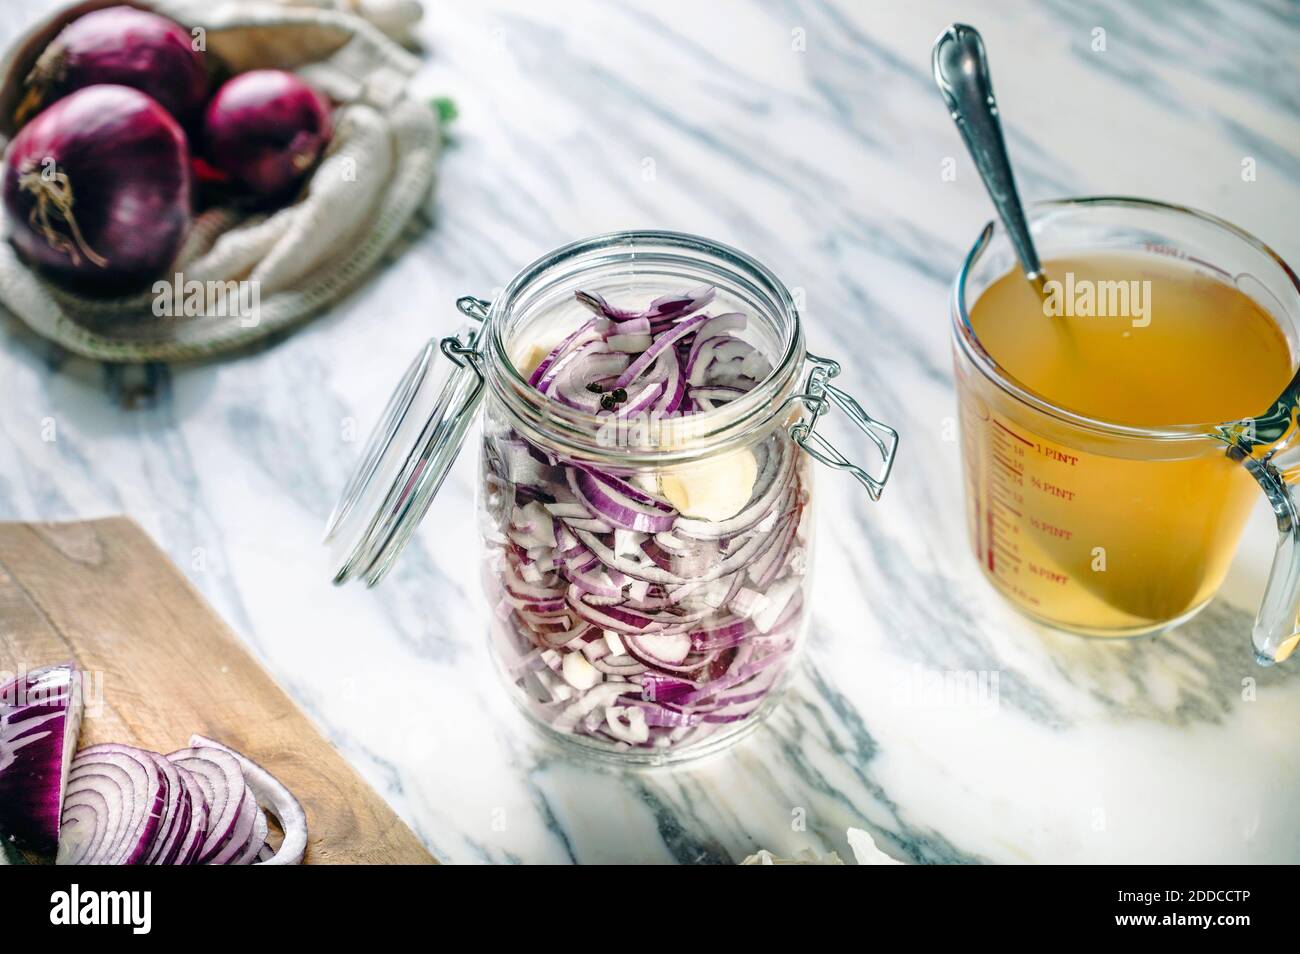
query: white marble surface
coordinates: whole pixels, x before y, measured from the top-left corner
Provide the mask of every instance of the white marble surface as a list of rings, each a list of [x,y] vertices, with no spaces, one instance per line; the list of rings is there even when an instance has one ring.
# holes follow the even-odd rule
[[[1189,204],[1230,218],[1300,263],[1300,16],[1294,3],[933,3],[436,2],[420,30],[429,48],[420,88],[456,98],[462,115],[443,166],[433,222],[359,293],[289,338],[223,364],[124,371],[69,358],[0,319],[0,518],[61,520],[125,512],[142,522],[340,748],[444,861],[729,862],[759,849],[846,851],[845,828],[865,826],[889,854],[908,861],[1300,861],[1300,676],[1253,668],[1246,636],[1273,543],[1266,513],[1256,513],[1222,597],[1189,627],[1157,641],[1105,645],[1045,631],[1020,619],[984,585],[965,543],[956,443],[944,439],[954,412],[945,303],[950,277],[991,210],[928,76],[929,44],[955,18],[982,29],[1025,196],[1095,193],[1139,194]],[[810,345],[847,363],[846,386],[904,435],[895,477],[876,506],[848,478],[822,474],[816,619],[806,663],[783,710],[731,754],[689,769],[630,775],[558,757],[536,743],[489,670],[472,513],[473,460],[462,459],[398,571],[378,590],[332,589],[318,535],[358,446],[344,439],[353,420],[366,432],[406,363],[426,337],[450,329],[458,294],[488,295],[540,253],[579,236],[631,226],[698,231],[749,251],[806,294]],[[948,672],[997,674],[993,704],[943,705],[925,687]],[[1,41],[46,3],[6,0]],[[944,157],[957,158],[956,182],[941,179]],[[1257,160],[1257,180],[1241,180],[1244,156]],[[41,440],[45,417],[57,420],[57,442]],[[1106,30],[1106,52],[1091,51],[1094,28]],[[1243,701],[1243,679],[1258,680],[1257,698]]]

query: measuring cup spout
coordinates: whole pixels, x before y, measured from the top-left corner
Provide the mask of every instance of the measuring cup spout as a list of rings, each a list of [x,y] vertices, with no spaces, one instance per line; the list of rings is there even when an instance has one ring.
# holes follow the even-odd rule
[[[1241,462],[1261,485],[1275,514],[1279,538],[1265,593],[1253,629],[1252,637],[1257,661],[1266,666],[1281,662],[1288,658],[1300,642],[1300,547],[1300,432],[1297,428],[1297,405],[1300,401],[1300,376],[1298,376],[1270,413],[1247,422],[1232,434],[1229,456]]]

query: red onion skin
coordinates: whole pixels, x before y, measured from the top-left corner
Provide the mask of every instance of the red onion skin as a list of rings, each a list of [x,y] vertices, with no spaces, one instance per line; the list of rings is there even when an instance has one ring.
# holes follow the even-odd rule
[[[79,90],[46,109],[19,132],[6,153],[2,195],[15,246],[24,259],[71,287],[96,292],[121,292],[146,283],[172,264],[191,225],[189,152],[185,136],[173,117],[149,96],[125,86],[101,85]]]
[[[29,98],[24,104],[30,114],[36,104],[46,106],[82,88],[105,83],[135,88],[155,99],[182,123],[196,115],[207,98],[209,82],[204,53],[194,49],[191,34],[173,20],[125,5],[90,12],[69,23],[47,47],[26,80]],[[19,122],[28,117],[20,114]]]
[[[329,105],[323,96],[295,75],[281,70],[254,70],[235,76],[220,87],[207,107],[203,128],[206,156],[212,166],[229,175],[246,192],[263,199],[281,199],[299,185],[311,170],[329,142],[332,132]]]

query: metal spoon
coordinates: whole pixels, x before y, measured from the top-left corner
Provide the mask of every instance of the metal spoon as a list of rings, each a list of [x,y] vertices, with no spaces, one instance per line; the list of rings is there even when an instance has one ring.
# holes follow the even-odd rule
[[[1002,221],[1024,272],[1029,279],[1041,288],[1044,276],[1017,191],[1001,128],[982,38],[972,26],[953,23],[936,41],[931,54],[934,78]]]

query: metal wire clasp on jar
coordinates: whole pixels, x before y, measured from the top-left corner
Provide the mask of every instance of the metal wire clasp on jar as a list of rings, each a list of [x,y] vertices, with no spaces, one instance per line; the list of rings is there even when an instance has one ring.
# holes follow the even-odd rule
[[[386,572],[433,498],[485,396],[478,498],[493,657],[516,703],[548,734],[579,749],[625,762],[658,764],[714,751],[753,728],[776,704],[808,628],[813,541],[812,460],[851,473],[876,500],[888,479],[899,437],[831,383],[840,366],[806,352],[798,313],[788,290],[764,266],[735,250],[695,236],[665,232],[623,232],[566,245],[523,270],[494,302],[462,297],[457,306],[472,322],[457,334],[426,345],[395,394],[336,510],[326,537],[342,541],[345,557],[335,582],[361,576],[373,585]],[[816,428],[830,409],[838,408],[878,449],[882,463],[874,474],[845,456]],[[441,380],[431,373],[438,349],[448,360]]]

